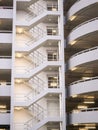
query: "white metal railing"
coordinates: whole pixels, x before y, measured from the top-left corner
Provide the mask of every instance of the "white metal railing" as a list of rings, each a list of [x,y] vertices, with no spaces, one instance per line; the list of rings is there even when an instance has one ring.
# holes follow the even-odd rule
[[[82,82],[94,80],[98,79],[98,76],[94,77],[90,77],[87,79],[80,80],[72,82],[70,85],[72,85],[77,84]]]
[[[47,61],[48,61],[46,56],[39,52],[39,51],[35,51],[29,55],[33,60],[31,61],[33,62],[32,66],[18,66],[14,67],[16,68],[16,72],[18,75],[18,73],[22,74],[26,74],[30,72],[34,69],[42,64]],[[51,61],[53,61],[52,59]],[[49,59],[49,61],[50,61],[50,60]]]
[[[92,51],[98,49],[98,46],[92,48],[90,48],[79,52],[71,56],[70,58],[72,58],[78,55]]]
[[[71,113],[76,113],[83,112],[94,111],[98,111],[98,107],[93,107],[95,108],[90,108],[78,109],[72,111]]]
[[[50,3],[49,5],[48,2],[45,6],[40,4],[40,3],[37,2],[35,3],[27,9],[30,11],[26,16],[26,20],[28,21],[31,20],[36,17],[45,12],[46,11],[58,11],[58,4]]]
[[[55,118],[60,117],[60,113],[59,115],[60,111],[60,110],[55,108],[47,111],[45,110],[41,112],[37,115],[38,117],[36,120],[34,117],[27,121],[28,122],[18,123],[14,123],[14,128],[17,129],[15,128],[19,129],[22,128],[24,130],[29,130],[33,128],[34,127],[36,127],[34,126],[38,124],[36,123],[40,123],[38,122],[45,120],[43,119],[47,118],[51,117],[49,118],[54,117]],[[55,113],[57,110],[57,114]]]
[[[11,82],[4,82],[0,81],[0,87],[5,86],[10,86],[11,84]]]
[[[25,15],[25,20],[29,22],[31,20],[37,16],[37,14],[36,16],[33,12],[29,12],[29,13]]]
[[[29,82],[32,86],[32,84],[36,85],[36,89],[35,87],[36,91],[40,92],[41,90],[45,89],[46,85],[46,83],[41,79],[37,76],[35,76],[31,79],[30,80]]]
[[[30,112],[31,110],[31,114],[32,113],[34,118],[38,120],[41,119],[40,114],[44,112],[42,111],[46,111],[45,110],[43,107],[36,103],[32,104],[28,109]],[[42,115],[41,114],[41,116],[42,116]]]
[[[41,28],[37,26],[33,27],[30,31],[34,36],[34,33],[38,35],[35,36],[40,36],[41,37],[45,35],[46,33],[46,31],[45,31]]]
[[[36,80],[34,78],[32,82],[31,80],[31,84],[30,82],[31,86],[32,84],[36,84],[37,85],[35,89],[32,89],[35,91],[31,91],[27,94],[23,93],[15,93],[15,101],[18,102],[26,102],[30,101],[37,98],[35,97],[46,91],[46,90],[45,86],[42,82],[41,85],[39,81],[37,82],[33,81]]]
[[[93,111],[98,111],[98,107],[94,107],[96,108],[89,108],[79,110],[82,112]]]
[[[23,40],[17,40],[16,42],[20,43],[21,42],[25,44],[27,46],[31,46],[31,45],[44,37],[50,35],[48,36],[52,35],[50,36],[55,36],[59,35],[58,32],[58,28],[56,27],[49,27],[49,26],[44,29],[46,30],[44,30],[41,28],[37,26],[33,27],[30,31],[30,32],[33,37],[32,36],[31,40],[27,41],[27,42]]]
[[[40,4],[40,3],[37,2],[33,4],[29,7],[31,8],[27,8],[36,15],[38,16],[39,15],[45,11],[46,11],[46,7],[45,6]]]
[[[44,62],[48,60],[47,59],[46,56],[39,52],[39,51],[35,51],[31,53],[30,56],[33,60],[33,61],[35,64],[35,66],[38,66]]]
[[[93,21],[98,20],[98,17],[95,17],[95,18],[88,20],[78,25],[74,28],[72,29],[70,33],[71,33],[78,28],[85,24],[89,23]],[[69,35],[70,35],[70,34],[69,33]]]
[[[37,98],[35,97],[41,94],[43,94],[43,92],[44,92],[48,89],[46,89],[42,86],[40,86],[38,87],[33,91],[29,92],[28,94],[22,93],[15,93],[15,102],[23,102],[27,103],[27,102],[32,100]]]

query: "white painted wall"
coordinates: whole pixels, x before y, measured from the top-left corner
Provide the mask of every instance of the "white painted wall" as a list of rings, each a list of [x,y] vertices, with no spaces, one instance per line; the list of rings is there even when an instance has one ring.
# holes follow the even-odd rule
[[[76,26],[78,27],[73,30],[72,31],[69,35],[68,37],[69,39],[69,45],[70,43],[71,42],[77,39],[78,38],[88,34],[89,33],[90,33],[94,32],[98,30],[98,25],[97,27],[98,23],[98,19],[94,20],[93,20],[83,24],[80,26]]]
[[[83,64],[89,62],[98,60],[98,49],[94,49],[96,50],[92,50],[81,54],[74,57],[70,58],[69,63],[69,69],[70,69],[78,65]],[[85,58],[84,59],[84,57],[85,57]]]
[[[0,33],[0,42],[3,43],[12,43],[12,33]],[[6,37],[6,38],[5,39],[5,37]]]
[[[75,84],[72,85],[68,87],[69,92],[69,96],[80,94],[84,93],[97,91],[98,87],[98,79],[94,79],[96,80],[91,80],[82,82]]]
[[[39,128],[39,130],[47,130],[47,126],[42,126],[44,127]]]
[[[26,11],[22,10],[17,10],[16,17],[16,21],[21,22],[26,22],[26,18],[28,14]]]
[[[15,95],[15,101],[20,102],[22,102],[27,101],[27,97],[26,96],[33,90],[31,88],[27,86],[23,83],[19,83],[21,84],[15,84],[15,90],[14,88],[15,92],[14,91]],[[33,93],[33,92],[32,91],[32,93]]]
[[[0,69],[11,69],[11,64],[12,60],[10,59],[0,59]]]
[[[88,0],[84,1],[86,0],[81,0],[77,2],[72,6],[68,12],[68,16],[70,17],[76,13],[84,8],[93,4],[97,2],[98,2],[98,0],[92,0],[94,1],[90,0],[92,1]]]
[[[31,64],[30,62],[23,58],[16,58],[15,61],[16,73],[21,74],[22,74],[26,73],[32,69],[33,69],[33,63]]]
[[[10,84],[9,86],[3,86],[1,87],[0,85],[0,96],[11,96],[11,91],[10,93],[11,88]]]
[[[0,113],[0,125],[3,125],[10,124],[10,113]]]
[[[9,19],[13,17],[13,10],[11,9],[0,9],[0,18],[9,18]]]
[[[98,121],[98,112],[96,111],[86,111],[88,112],[84,112],[74,113],[70,114],[69,117],[70,124],[84,123],[93,123],[91,122],[97,123]]]
[[[22,48],[27,47],[27,46],[31,40],[31,37],[30,37],[23,33],[24,34],[17,34],[16,37],[16,44],[15,42],[16,47]]]
[[[15,127],[14,125],[15,130],[24,130],[24,128],[27,127],[23,124],[25,123],[29,120],[32,119],[32,116],[26,112],[27,111],[23,108],[19,110],[14,110],[14,121]]]
[[[47,98],[47,108],[48,116],[51,117],[59,117],[60,115],[60,110],[59,112],[60,107],[59,106],[59,102],[58,98],[55,98],[55,95],[53,98],[50,93],[50,97]]]

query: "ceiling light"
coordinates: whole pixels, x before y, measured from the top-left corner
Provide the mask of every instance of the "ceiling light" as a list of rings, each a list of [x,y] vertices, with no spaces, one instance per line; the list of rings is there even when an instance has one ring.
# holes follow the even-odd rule
[[[55,33],[56,33],[56,29],[53,29],[52,32]]]
[[[85,101],[82,103],[90,104],[94,104],[96,102],[92,101]]]
[[[78,126],[78,124],[73,124],[74,126]]]
[[[72,99],[73,98],[77,97],[77,95],[72,95]]]
[[[53,82],[49,84],[51,85],[49,86],[53,87],[57,86],[57,83],[55,82]]]
[[[79,113],[81,111],[77,110],[74,110],[71,112],[75,113]]]
[[[89,130],[86,128],[79,128],[79,130]]]
[[[0,109],[6,109],[6,105],[0,105]]]
[[[71,44],[69,45],[73,45],[78,41],[73,41],[69,43]]]
[[[23,81],[20,79],[15,79],[15,83],[21,83]]]
[[[24,29],[19,27],[17,27],[16,31],[18,34],[22,34],[24,31]]]
[[[96,129],[96,126],[87,126],[84,128],[89,129]]]
[[[18,58],[20,58],[24,55],[21,53],[17,53],[14,55]]]
[[[90,127],[91,126],[96,126],[96,124],[85,124],[85,125]]]
[[[52,10],[53,11],[57,11],[57,8],[53,7]]]
[[[84,106],[80,105],[76,107],[79,109],[87,109],[87,106]]]
[[[72,21],[77,17],[74,15],[69,18],[70,20],[71,21]]]
[[[86,98],[90,99],[94,99],[94,96],[87,96]]]
[[[90,77],[82,77],[83,81],[84,80],[90,79]]]
[[[20,110],[24,108],[20,107],[15,107],[14,109],[16,110]]]
[[[70,70],[73,71],[77,69],[76,67],[75,67]]]
[[[55,76],[55,77],[52,78],[57,79],[59,78]]]

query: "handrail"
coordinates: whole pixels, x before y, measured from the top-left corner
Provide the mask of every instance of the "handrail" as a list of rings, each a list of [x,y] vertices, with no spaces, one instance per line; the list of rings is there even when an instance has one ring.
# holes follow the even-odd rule
[[[21,123],[14,123],[16,127],[21,127],[21,126],[25,129],[27,130],[30,129],[40,121],[46,118],[55,116],[56,117],[56,115],[49,115],[50,112],[55,112],[56,110],[59,111],[61,110],[59,108],[55,109],[56,108],[52,109],[48,110],[50,111],[43,110],[45,111],[40,112],[37,114],[37,118],[35,120],[35,117],[32,118],[25,122]],[[59,114],[57,116],[58,117],[61,115]],[[49,113],[48,114],[48,112],[49,112]]]
[[[89,23],[98,19],[98,17],[95,17],[95,18],[88,20],[78,25],[74,28],[72,29],[70,33],[71,33],[78,28],[83,25]],[[69,35],[70,35],[70,34],[69,33]]]
[[[34,18],[46,11],[57,11],[58,9],[58,4],[54,3],[46,4],[46,6],[45,7],[40,4],[40,3],[37,2],[35,3],[31,6],[32,7],[27,9],[30,11],[26,16],[26,19],[27,21],[31,19],[28,18]],[[37,12],[36,13],[34,12],[36,9]],[[55,8],[55,9],[54,10],[54,8]]]
[[[33,13],[34,14],[33,18],[37,17],[37,16],[46,10],[46,8],[38,3],[37,1],[36,3],[35,3],[31,6],[32,7],[27,9],[30,11],[27,15],[26,18],[28,21],[29,15],[31,15]],[[37,10],[37,14],[33,11]],[[30,16],[30,17],[31,17],[32,16]]]
[[[33,27],[30,31],[33,36],[35,34],[37,36],[32,37],[31,40],[28,41],[24,43],[26,46],[30,46],[31,45],[35,42],[36,42],[42,38],[46,36],[50,35],[54,36],[52,35],[58,35],[59,32],[58,31],[57,25],[55,28],[54,27],[50,28],[52,27],[48,27],[48,29],[55,29],[57,31],[54,33],[55,32],[51,33],[47,33],[47,28],[46,31],[37,26],[36,26],[34,27]],[[21,41],[23,41],[22,39]],[[33,35],[33,33],[34,33],[34,34]],[[17,42],[17,41],[16,40],[16,42]]]
[[[36,82],[42,84],[43,87],[45,83],[45,81],[44,81],[37,76],[35,76],[30,80],[33,81],[31,80],[35,81],[33,80],[38,81]]]
[[[76,53],[69,58],[72,58],[76,56],[90,51],[98,49],[98,46],[94,47],[91,48],[87,49],[86,49],[77,53]]]
[[[37,103],[35,103],[31,105],[30,108],[32,109],[33,108],[34,110],[34,107],[37,112],[37,109],[41,111],[45,109]]]
[[[35,50],[32,54],[31,52],[31,56],[33,56],[37,59],[36,60],[42,61],[42,62],[46,60],[47,59],[45,55],[44,55],[40,52],[36,50],[36,52]]]
[[[76,113],[83,112],[94,111],[98,111],[98,107],[93,107],[95,108],[89,108],[77,109],[70,112],[72,113]]]
[[[98,111],[98,107],[93,107],[95,108],[90,108],[80,109],[81,112],[88,111]]]
[[[71,83],[70,86],[75,84],[87,81],[98,79],[98,76],[94,77],[90,77],[89,79],[78,80]]]

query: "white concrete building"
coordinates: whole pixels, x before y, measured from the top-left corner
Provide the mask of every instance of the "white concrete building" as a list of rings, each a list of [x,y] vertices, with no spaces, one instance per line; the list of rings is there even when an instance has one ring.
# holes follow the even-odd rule
[[[89,130],[98,129],[98,61],[98,0],[0,0],[0,130]],[[64,51],[64,46],[65,48],[65,54]]]
[[[64,60],[64,53],[63,18],[63,0],[0,0],[0,130],[65,130],[65,95]]]
[[[66,45],[65,52],[65,60],[66,66],[65,79],[67,94],[66,100],[67,112],[67,130],[98,130],[98,0],[66,0],[65,3],[65,15],[66,19],[65,30]]]

